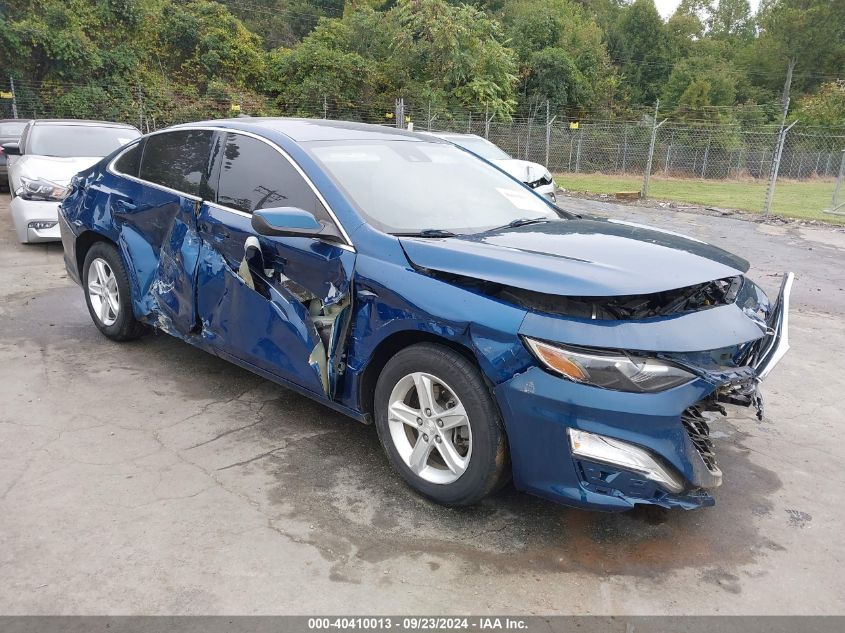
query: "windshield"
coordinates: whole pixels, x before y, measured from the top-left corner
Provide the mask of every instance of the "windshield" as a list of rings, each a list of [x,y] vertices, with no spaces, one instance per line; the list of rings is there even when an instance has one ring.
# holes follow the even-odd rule
[[[105,156],[139,136],[140,132],[132,128],[114,127],[101,127],[86,125],[50,125],[34,125],[29,134],[26,151],[29,154],[58,157],[101,157]]]
[[[0,137],[19,137],[27,123],[27,121],[7,121],[3,122],[0,122]]]
[[[508,160],[512,158],[509,155],[492,143],[482,138],[467,136],[469,137],[444,137],[445,139],[458,145],[488,160]]]
[[[450,144],[407,141],[323,141],[309,144],[312,152],[325,168],[347,192],[371,225],[388,233],[416,233],[427,230],[438,230],[456,233],[475,233],[506,225],[516,220],[540,218],[551,219],[560,217],[555,210],[540,197],[506,175],[470,154]]]

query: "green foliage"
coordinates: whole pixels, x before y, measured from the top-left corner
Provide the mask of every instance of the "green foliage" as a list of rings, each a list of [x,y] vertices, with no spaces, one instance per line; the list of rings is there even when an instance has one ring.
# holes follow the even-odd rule
[[[664,83],[669,75],[674,61],[669,33],[652,0],[637,0],[623,10],[609,32],[609,41],[611,56],[618,62],[622,76],[622,85],[627,91],[630,99],[636,103],[653,103],[659,96]]]
[[[799,100],[793,116],[806,125],[813,125],[845,128],[845,81],[824,83],[815,94],[805,95]]]
[[[607,103],[615,87],[615,77],[603,38],[603,33],[597,22],[578,5],[568,0],[520,0],[506,4],[503,17],[511,45],[516,52],[520,63],[521,92],[534,101],[548,99],[554,107],[575,110],[589,109]]]
[[[18,91],[31,113],[147,121],[153,125],[232,114],[232,103],[251,114],[298,114],[372,118],[392,110],[396,96],[419,108],[470,108],[501,116],[534,114],[548,102],[553,112],[574,118],[614,112],[638,117],[660,97],[661,111],[676,118],[758,125],[778,121],[780,92],[788,64],[794,63],[793,116],[813,125],[845,125],[841,80],[845,62],[845,0],[764,0],[757,16],[750,13],[749,0],[683,0],[669,20],[663,21],[650,0],[98,0],[18,0],[0,3],[0,68],[18,78]]]

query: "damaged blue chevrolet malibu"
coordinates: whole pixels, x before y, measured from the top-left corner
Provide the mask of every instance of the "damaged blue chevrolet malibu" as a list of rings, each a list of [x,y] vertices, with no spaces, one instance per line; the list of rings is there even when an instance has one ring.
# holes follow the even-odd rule
[[[154,327],[310,397],[360,422],[374,422],[390,463],[414,490],[446,506],[473,504],[513,478],[516,488],[562,503],[604,510],[624,510],[642,504],[691,509],[714,503],[708,491],[722,482],[707,421],[727,403],[762,408],[758,386],[786,351],[790,272],[773,302],[745,275],[749,263],[716,247],[669,232],[623,222],[584,217],[560,209],[488,162],[442,139],[364,124],[292,119],[239,119],[182,125],[144,136],[76,176],[59,214],[67,270],[81,286],[94,324],[110,339],[126,342]]]

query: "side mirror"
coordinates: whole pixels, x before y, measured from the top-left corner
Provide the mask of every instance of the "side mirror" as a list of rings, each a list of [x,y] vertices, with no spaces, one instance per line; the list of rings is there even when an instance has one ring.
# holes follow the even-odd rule
[[[318,221],[312,213],[295,207],[277,207],[253,211],[251,222],[252,228],[261,235],[277,237],[307,237],[337,242],[343,242],[342,238],[334,225]]]
[[[20,156],[21,154],[19,143],[13,142],[2,144],[2,153],[8,156]]]

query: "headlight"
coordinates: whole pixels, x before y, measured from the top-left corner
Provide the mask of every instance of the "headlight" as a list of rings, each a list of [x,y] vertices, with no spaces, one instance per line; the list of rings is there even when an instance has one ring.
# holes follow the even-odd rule
[[[625,353],[553,345],[526,337],[526,342],[533,353],[547,368],[570,380],[607,389],[629,392],[660,392],[688,382],[694,379],[695,375],[679,367],[653,358],[639,357]]]
[[[41,178],[32,179],[21,176],[21,185],[15,194],[26,200],[57,201],[61,201],[67,193],[68,188]]]

